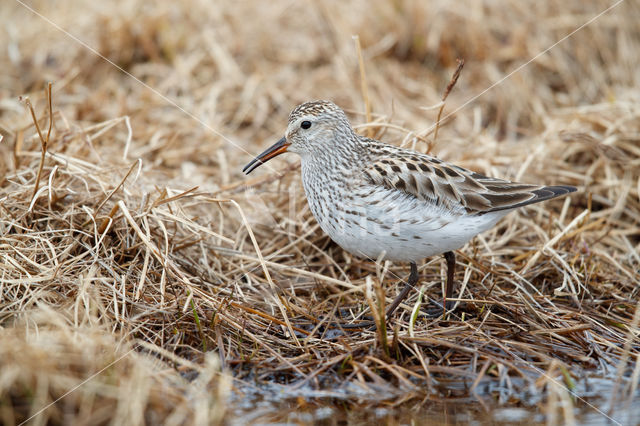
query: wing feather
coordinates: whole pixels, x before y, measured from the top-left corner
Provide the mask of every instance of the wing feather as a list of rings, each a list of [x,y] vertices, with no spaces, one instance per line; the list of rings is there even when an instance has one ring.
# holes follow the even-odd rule
[[[364,174],[373,183],[410,194],[422,200],[429,201],[454,209],[461,208],[472,214],[478,214],[511,209],[561,196],[576,191],[574,186],[544,186],[520,183],[489,177],[457,166],[445,163],[433,157],[396,148],[397,152],[386,151],[384,156],[365,168]]]

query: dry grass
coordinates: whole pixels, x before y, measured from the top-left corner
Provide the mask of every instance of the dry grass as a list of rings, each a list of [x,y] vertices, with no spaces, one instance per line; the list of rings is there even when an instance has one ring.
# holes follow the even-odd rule
[[[5,425],[20,423],[72,389],[78,388],[36,416],[38,422],[216,423],[222,421],[228,401],[272,383],[284,384],[283,396],[318,391],[355,403],[370,400],[393,402],[474,399],[484,404],[535,404],[551,419],[572,419],[570,391],[580,392],[586,377],[611,377],[613,399],[600,407],[623,407],[637,397],[640,243],[640,32],[637,26],[638,4],[625,2],[450,117],[466,101],[609,6],[607,2],[536,6],[517,3],[443,2],[298,2],[242,3],[217,7],[197,1],[187,7],[170,2],[150,6],[140,0],[101,5],[34,1],[31,6],[166,97],[162,98],[16,3],[0,9],[0,45],[7,46],[0,78],[0,211],[0,417]],[[323,234],[306,206],[295,157],[274,161],[250,179],[240,174],[241,166],[284,131],[288,110],[300,101],[329,97],[347,109],[360,130],[393,143],[408,145],[487,174],[524,181],[578,185],[578,194],[514,213],[460,251],[457,279],[463,306],[447,319],[427,319],[415,291],[386,331],[327,328],[330,321],[351,322],[396,294],[396,283],[409,273],[406,265],[378,264],[347,255]],[[419,267],[425,300],[440,298],[441,259],[432,258]],[[449,94],[436,141],[432,137],[440,103],[459,56],[467,62],[456,86]],[[362,87],[353,34],[358,34],[368,83]],[[53,120],[50,136],[46,84],[53,81]],[[31,98],[39,126],[35,124],[20,95]],[[526,391],[539,396],[527,403]]]

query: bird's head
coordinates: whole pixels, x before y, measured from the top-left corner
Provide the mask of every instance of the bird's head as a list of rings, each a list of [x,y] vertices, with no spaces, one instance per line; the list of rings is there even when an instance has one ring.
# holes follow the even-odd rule
[[[330,101],[319,100],[304,103],[296,107],[290,114],[285,136],[250,162],[243,170],[247,174],[267,161],[285,152],[293,152],[299,154],[302,158],[336,148],[333,144],[338,140],[343,140],[355,134],[343,110]]]

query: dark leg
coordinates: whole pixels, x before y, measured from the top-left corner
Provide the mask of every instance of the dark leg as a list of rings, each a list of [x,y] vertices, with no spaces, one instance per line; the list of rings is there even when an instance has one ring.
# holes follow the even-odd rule
[[[412,290],[417,282],[419,277],[416,262],[410,262],[411,270],[409,278],[404,287],[400,293],[395,299],[387,310],[386,315],[387,320],[389,320],[391,316],[403,300],[407,297],[408,293]]]
[[[454,304],[455,303],[447,301],[452,297],[454,285],[454,280],[455,264],[456,264],[454,251],[449,251],[444,253],[447,265],[447,278],[443,303],[443,308],[445,311],[453,308]]]

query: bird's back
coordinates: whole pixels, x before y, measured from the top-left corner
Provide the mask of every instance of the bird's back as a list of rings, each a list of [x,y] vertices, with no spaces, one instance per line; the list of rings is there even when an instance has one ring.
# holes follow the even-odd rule
[[[468,215],[475,215],[504,210],[509,210],[550,199],[573,192],[577,189],[571,186],[547,186],[514,182],[485,176],[458,166],[444,162],[435,157],[383,143],[372,139],[366,139],[374,160],[362,168],[362,173],[370,182],[410,194],[420,199],[444,205],[453,210],[463,211]]]

